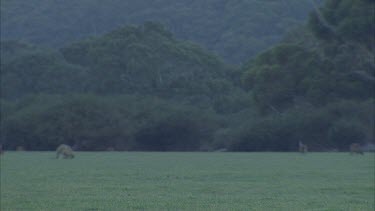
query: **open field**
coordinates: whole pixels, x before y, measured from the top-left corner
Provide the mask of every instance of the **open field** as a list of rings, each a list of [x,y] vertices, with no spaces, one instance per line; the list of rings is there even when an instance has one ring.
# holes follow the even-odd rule
[[[55,160],[53,152],[6,152],[1,158],[1,210],[163,210],[356,210],[361,211],[374,210],[375,184],[375,154],[367,153],[363,156],[359,155],[352,156],[347,153],[311,153],[304,155],[296,153],[160,153],[126,152],[77,152],[74,160]]]

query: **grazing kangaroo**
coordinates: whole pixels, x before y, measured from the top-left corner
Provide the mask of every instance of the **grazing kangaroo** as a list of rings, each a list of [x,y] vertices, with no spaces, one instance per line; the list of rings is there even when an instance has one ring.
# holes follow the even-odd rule
[[[361,150],[361,146],[357,143],[352,143],[350,146],[350,154],[359,154],[363,155],[364,154],[362,148]]]
[[[303,144],[300,140],[299,143],[299,152],[302,153],[307,153],[308,151],[308,149],[307,145]]]
[[[63,144],[59,145],[56,151],[56,156],[57,160],[61,154],[64,159],[69,158],[71,159],[75,157],[74,156],[72,148],[70,146]]]

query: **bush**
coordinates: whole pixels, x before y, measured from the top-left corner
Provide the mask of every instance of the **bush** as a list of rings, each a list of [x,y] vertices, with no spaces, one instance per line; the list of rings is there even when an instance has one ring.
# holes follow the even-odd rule
[[[341,150],[347,150],[349,147],[351,143],[361,143],[364,141],[365,135],[364,131],[360,124],[355,122],[348,121],[342,120],[338,120],[340,121],[335,122],[330,129],[328,134],[330,141],[334,144]]]
[[[110,147],[119,150],[147,150],[168,151],[175,150],[182,151],[199,150],[201,144],[211,141],[213,132],[217,127],[218,120],[215,114],[209,111],[196,109],[191,107],[178,105],[152,97],[124,96],[108,97],[89,95],[56,96],[42,95],[22,100],[15,104],[12,112],[6,115],[6,118],[2,119],[1,135],[1,142],[9,149],[14,149],[18,146],[24,146],[30,150],[54,150],[57,145],[64,143],[74,146],[79,150],[105,150]]]
[[[172,107],[168,113],[156,116],[158,117],[152,121],[147,122],[143,127],[139,129],[135,135],[136,148],[137,150],[156,151],[195,151],[200,150],[202,145],[207,145],[212,139],[212,134],[218,126],[218,121],[214,114],[208,111],[201,110],[197,110],[187,107],[180,107],[174,108]]]

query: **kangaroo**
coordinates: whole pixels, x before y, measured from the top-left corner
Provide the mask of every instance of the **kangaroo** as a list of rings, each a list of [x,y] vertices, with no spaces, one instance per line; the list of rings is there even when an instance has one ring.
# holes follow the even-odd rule
[[[74,158],[74,156],[72,148],[69,146],[64,144],[60,144],[62,145],[59,145],[56,151],[56,158],[57,160],[60,156],[61,155],[64,159],[68,158],[70,159]]]
[[[352,143],[350,146],[350,154],[359,154],[363,155],[364,154],[362,148],[361,150],[361,146],[357,143]]]
[[[303,144],[300,140],[299,143],[299,152],[302,153],[307,153],[308,151],[308,149],[307,145]]]

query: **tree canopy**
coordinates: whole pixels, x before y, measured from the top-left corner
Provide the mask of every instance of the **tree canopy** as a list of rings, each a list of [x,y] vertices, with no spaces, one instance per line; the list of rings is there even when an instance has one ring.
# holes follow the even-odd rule
[[[296,151],[299,140],[308,145],[310,150],[348,150],[349,144],[356,141],[361,144],[374,143],[374,101],[375,71],[374,52],[375,16],[373,10],[375,2],[368,0],[327,0],[319,7],[314,8],[305,24],[290,30],[280,42],[254,56],[248,56],[248,61],[238,68],[226,63],[213,53],[194,43],[174,37],[175,30],[169,30],[171,25],[150,21],[137,25],[120,26],[106,33],[104,29],[96,35],[65,44],[61,39],[58,49],[20,41],[1,41],[1,132],[0,141],[6,149],[14,149],[18,146],[23,146],[30,150],[50,150],[63,142],[74,146],[79,150],[105,150],[109,148],[118,150],[181,151],[212,151],[222,149],[233,151]],[[191,6],[203,5],[206,11],[224,11],[246,4],[242,1],[223,1],[216,5],[211,1],[192,1]],[[245,15],[233,16],[230,22],[235,24],[238,17],[246,19],[237,23],[246,31],[235,32],[232,37],[238,38],[252,28]],[[256,5],[268,5],[264,10],[275,9],[282,1],[255,1],[247,1]],[[91,3],[93,8],[106,3],[95,1],[78,1],[74,4]],[[6,1],[1,9],[19,5],[19,1]],[[269,30],[258,25],[257,31],[267,37]],[[146,2],[138,1],[131,6],[143,7]],[[170,1],[171,9],[179,2],[182,7],[183,1]],[[224,51],[230,55],[237,56],[234,52],[242,48]],[[166,1],[147,1],[155,6]],[[126,1],[118,1],[120,9]],[[208,32],[209,40],[216,40]],[[304,4],[300,2],[293,4],[297,7]],[[46,0],[42,6],[51,5]],[[186,9],[186,15],[194,12]],[[73,1],[63,6],[70,7]],[[282,24],[282,31],[288,29]],[[28,6],[32,1],[23,2]],[[243,10],[237,8],[238,14]],[[47,41],[46,37],[38,37]]]
[[[334,148],[345,149],[350,142],[360,142],[373,141],[374,133],[374,121],[359,114],[365,111],[373,116],[374,110],[373,106],[375,79],[375,68],[373,42],[375,32],[374,27],[374,1],[365,1],[327,0],[322,8],[317,8],[310,15],[307,25],[289,32],[281,43],[261,53],[246,63],[243,67],[242,83],[249,93],[264,116],[259,123],[264,124],[261,129],[255,124],[251,124],[239,139],[239,149],[260,149],[258,139],[269,138],[263,142],[277,141],[277,137],[295,143],[298,139],[303,140],[317,148]],[[274,147],[274,143],[269,145]]]

